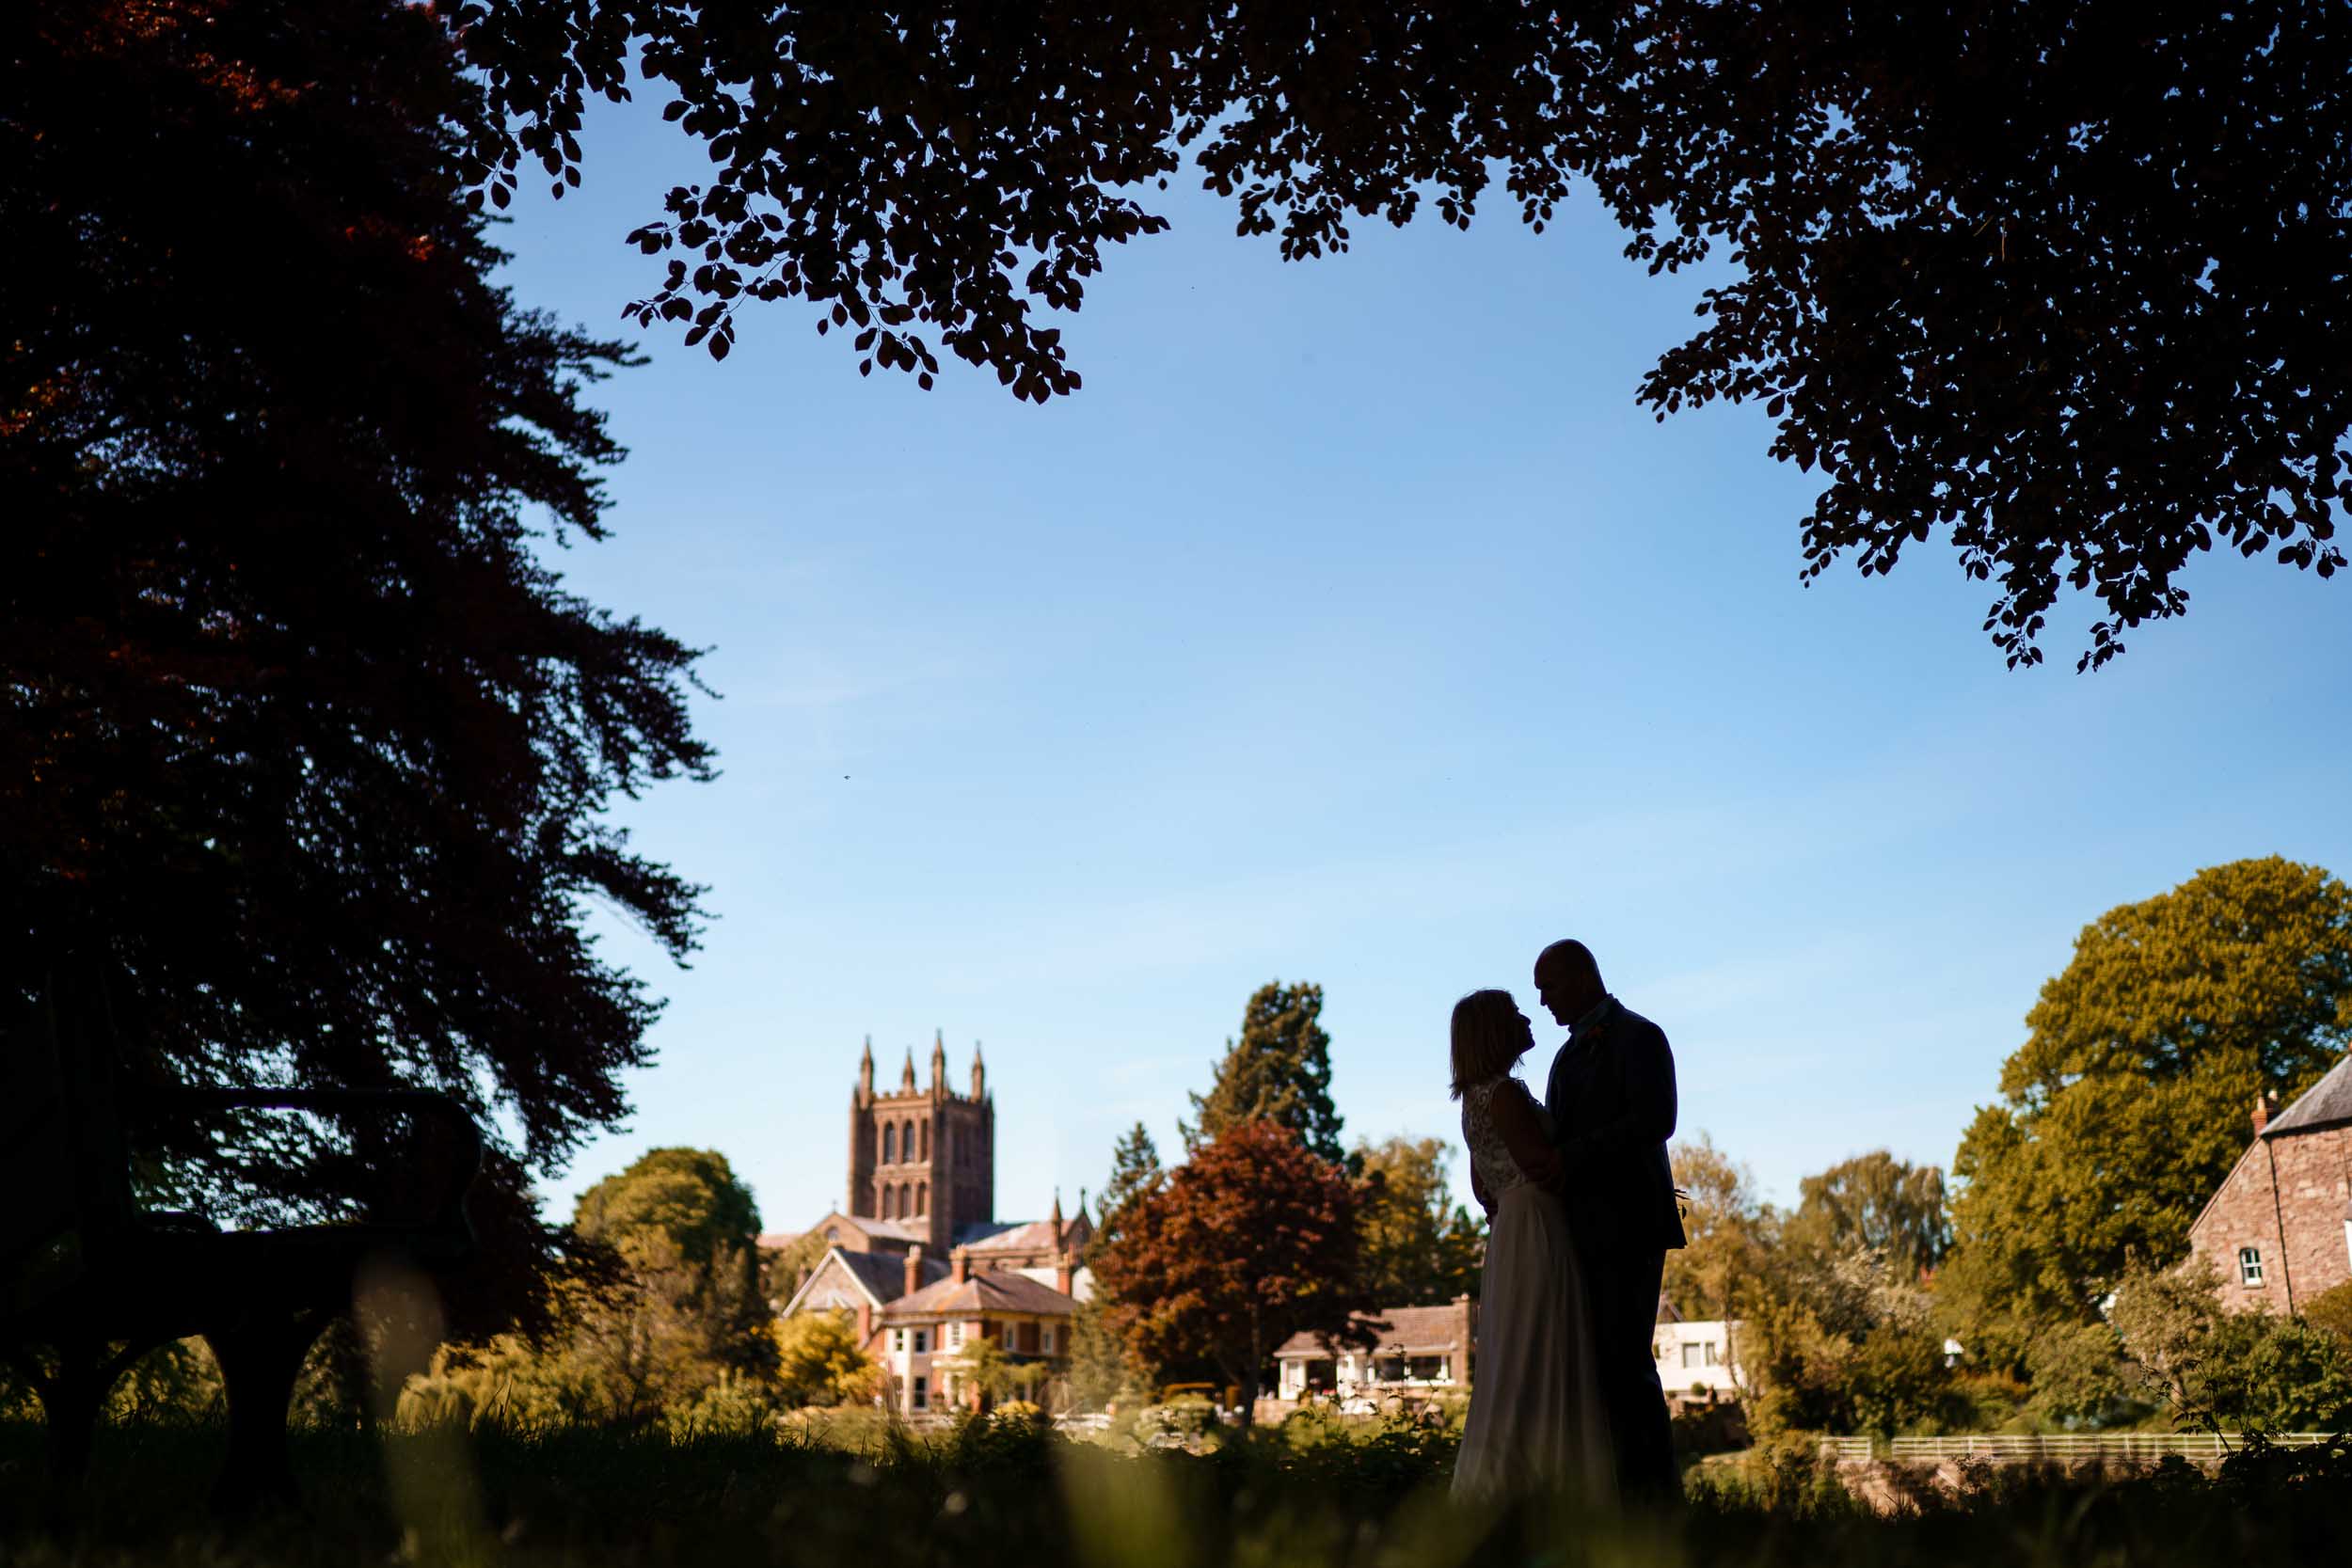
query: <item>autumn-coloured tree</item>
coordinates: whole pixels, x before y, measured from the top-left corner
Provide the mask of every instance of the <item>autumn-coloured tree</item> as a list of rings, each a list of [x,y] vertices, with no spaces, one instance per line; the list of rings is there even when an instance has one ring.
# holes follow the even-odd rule
[[[589,905],[632,919],[680,958],[694,942],[697,889],[633,852],[603,807],[662,778],[709,771],[685,709],[692,653],[674,639],[565,593],[546,557],[552,546],[603,537],[602,468],[622,454],[582,393],[627,352],[520,309],[491,278],[500,259],[459,176],[461,131],[486,112],[445,26],[427,8],[365,0],[61,0],[6,9],[0,51],[0,1001],[22,1002],[58,962],[102,969],[125,1095],[168,1085],[438,1088],[472,1108],[495,1146],[473,1212],[485,1241],[474,1283],[528,1263],[544,1243],[529,1187],[626,1110],[621,1074],[644,1063],[655,1000],[591,945]],[[286,1116],[242,1128],[168,1128],[152,1196],[278,1215],[391,1208],[403,1172],[389,1138]]]
[[[1369,1343],[1355,1320],[1373,1307],[1361,1280],[1357,1187],[1341,1170],[1308,1149],[1291,1129],[1263,1117],[1229,1127],[1133,1203],[1121,1236],[1095,1259],[1096,1276],[1109,1291],[1111,1323],[1148,1362],[1168,1364],[1206,1357],[1242,1390],[1242,1419],[1249,1421],[1266,1362],[1277,1347],[1296,1333],[1315,1333],[1342,1341]]]
[[[721,25],[704,0],[441,0],[492,92],[471,168],[502,205],[521,162],[576,182],[584,96],[627,94],[633,64],[693,147],[634,239],[649,261],[637,316],[723,356],[750,302],[797,300],[859,365],[931,379],[952,355],[1041,403],[1081,386],[1052,312],[1077,309],[1108,248],[1167,230],[1153,198],[1170,179],[1192,179],[1233,203],[1240,234],[1272,237],[1286,261],[1347,250],[1357,220],[1402,225],[1425,213],[1465,228],[1501,179],[1505,210],[1540,231],[1587,181],[1652,272],[1729,256],[1690,339],[1665,351],[1638,391],[1659,417],[1717,401],[1758,403],[1776,426],[1769,451],[1821,478],[1801,541],[1808,577],[1850,558],[1866,576],[1891,570],[1906,548],[1947,538],[1968,577],[1994,586],[1985,628],[2012,662],[2027,662],[2061,592],[2089,591],[2102,607],[2083,663],[2112,657],[2127,629],[2185,610],[2179,572],[2197,553],[2220,547],[2329,576],[2345,564],[2336,535],[2352,421],[2352,35],[2336,6],[2148,0],[1790,0],[1524,5],[1187,3],[729,8]]]

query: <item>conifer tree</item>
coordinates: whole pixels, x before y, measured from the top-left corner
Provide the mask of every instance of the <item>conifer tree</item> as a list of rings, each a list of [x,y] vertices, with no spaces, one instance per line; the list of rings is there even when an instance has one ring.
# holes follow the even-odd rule
[[[1287,987],[1277,979],[1259,989],[1248,1001],[1239,1039],[1230,1039],[1208,1094],[1191,1094],[1194,1121],[1181,1128],[1188,1150],[1196,1150],[1243,1123],[1266,1118],[1291,1130],[1311,1152],[1336,1164],[1343,1162],[1342,1121],[1330,1093],[1329,1037],[1320,1025],[1323,989],[1308,982]]]

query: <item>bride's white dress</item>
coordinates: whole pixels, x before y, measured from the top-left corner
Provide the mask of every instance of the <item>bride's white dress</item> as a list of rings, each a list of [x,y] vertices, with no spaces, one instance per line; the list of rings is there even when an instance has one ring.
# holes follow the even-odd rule
[[[1494,1096],[1527,1092],[1513,1079],[1499,1076],[1463,1091],[1463,1134],[1478,1179],[1493,1200],[1478,1309],[1471,1403],[1452,1484],[1454,1497],[1475,1497],[1525,1488],[1569,1488],[1599,1505],[1614,1499],[1613,1453],[1595,1366],[1593,1343],[1579,1266],[1560,1202],[1523,1175],[1492,1118]],[[1542,1106],[1530,1105],[1549,1129]]]

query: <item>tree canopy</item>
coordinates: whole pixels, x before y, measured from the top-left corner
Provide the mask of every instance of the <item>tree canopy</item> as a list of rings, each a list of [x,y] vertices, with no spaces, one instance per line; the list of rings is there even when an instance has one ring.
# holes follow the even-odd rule
[[[1311,1152],[1335,1164],[1343,1161],[1342,1120],[1330,1093],[1329,1037],[1318,1022],[1324,995],[1319,986],[1304,983],[1289,987],[1277,980],[1259,989],[1248,1001],[1239,1038],[1228,1041],[1208,1094],[1191,1094],[1194,1120],[1181,1129],[1189,1148],[1197,1148],[1250,1120],[1270,1119],[1291,1130]]]
[[[1438,1305],[1478,1291],[1484,1256],[1484,1228],[1452,1196],[1447,1175],[1454,1150],[1446,1139],[1395,1135],[1375,1144],[1359,1141],[1352,1163],[1359,1166],[1362,1190],[1360,1222],[1364,1291],[1382,1307]]]
[[[10,252],[0,277],[0,990],[33,995],[58,962],[101,963],[130,1092],[170,1085],[436,1087],[463,1101],[497,1141],[478,1215],[500,1216],[500,1261],[534,1231],[527,1186],[626,1110],[619,1074],[648,1060],[643,1035],[658,1008],[640,982],[598,957],[582,924],[589,901],[637,923],[680,958],[695,942],[698,889],[633,851],[603,808],[660,779],[709,773],[685,708],[693,654],[677,641],[569,594],[542,557],[548,545],[604,536],[602,469],[622,453],[582,394],[628,351],[522,309],[490,279],[500,260],[461,180],[465,131],[490,112],[431,12],[371,0],[179,0],[149,7],[62,0],[10,11],[0,54],[0,213]],[[365,1206],[381,1196],[348,1138],[289,1117],[234,1145],[182,1128],[174,1178],[293,1210]]]
[[[1355,1314],[1375,1306],[1361,1290],[1358,1187],[1339,1169],[1306,1148],[1293,1130],[1268,1117],[1230,1126],[1131,1205],[1126,1228],[1094,1261],[1095,1272],[1110,1301],[1107,1319],[1145,1363],[1166,1365],[1205,1356],[1241,1388],[1244,1420],[1248,1420],[1268,1358],[1293,1334],[1311,1331],[1346,1341],[1356,1338]]]
[[[698,1267],[755,1247],[761,1221],[753,1196],[735,1175],[727,1159],[717,1151],[687,1148],[663,1148],[648,1151],[621,1172],[601,1179],[581,1195],[575,1211],[574,1226],[584,1238],[609,1243],[624,1251],[655,1240],[677,1259]]]
[[[1851,557],[1866,575],[1891,570],[1907,546],[1947,535],[1967,576],[1996,587],[1984,626],[2012,663],[2027,662],[2061,590],[2090,591],[2103,607],[2081,664],[2106,661],[2130,627],[2184,611],[2183,565],[2217,546],[2331,575],[2352,396],[2352,35],[2329,5],[2208,6],[2183,0],[1899,0],[1864,9],[1815,0],[1661,0],[1529,7],[1057,4],[749,9],[680,0],[437,0],[489,85],[489,113],[469,123],[469,172],[500,206],[530,161],[561,191],[578,179],[586,96],[627,97],[633,67],[704,154],[632,239],[659,269],[631,313],[725,355],[746,302],[803,298],[859,361],[931,381],[947,353],[1041,403],[1082,384],[1048,312],[1077,309],[1106,247],[1166,230],[1150,196],[1185,169],[1234,206],[1241,234],[1274,236],[1287,261],[1348,249],[1351,220],[1470,222],[1499,175],[1508,207],[1540,232],[1581,182],[1628,232],[1627,254],[1657,273],[1724,257],[1732,274],[1705,293],[1694,335],[1664,352],[1637,392],[1659,416],[1718,401],[1760,403],[1776,426],[1771,454],[1820,472],[1824,485],[1801,528],[1806,577]]]
[[[1914,1166],[1883,1149],[1853,1157],[1802,1180],[1800,1204],[1787,1224],[1788,1242],[1831,1256],[1861,1250],[1882,1256],[1899,1276],[1915,1280],[1939,1263],[1948,1246],[1950,1233],[1943,1171],[1932,1165]]]
[[[2005,1315],[2019,1322],[2008,1338],[2020,1348],[2033,1323],[2088,1319],[2134,1258],[2159,1267],[2183,1255],[2189,1225],[2249,1144],[2257,1096],[2296,1094],[2340,1059],[2352,1040],[2352,890],[2325,871],[2275,857],[2208,867],[2169,892],[2110,911],[2080,933],[2069,966],[2046,984],[2026,1020],[2029,1037],[2003,1064],[2000,1102],[1979,1110],[1953,1165],[1964,1184],[1952,1204],[1957,1248],[1943,1279],[1981,1328]]]

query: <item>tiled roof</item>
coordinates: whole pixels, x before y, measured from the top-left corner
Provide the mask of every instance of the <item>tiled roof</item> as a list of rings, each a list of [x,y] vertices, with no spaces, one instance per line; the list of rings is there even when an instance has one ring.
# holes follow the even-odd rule
[[[1009,1271],[987,1271],[973,1274],[961,1283],[947,1277],[889,1303],[882,1314],[885,1320],[927,1314],[1012,1312],[1041,1315],[1067,1315],[1075,1311],[1076,1300],[1024,1275]]]
[[[1051,1218],[1025,1222],[977,1222],[959,1227],[954,1243],[977,1253],[1021,1251],[1051,1252],[1057,1246]],[[1082,1248],[1094,1233],[1090,1219],[1082,1212],[1064,1223],[1060,1244],[1074,1249]]]
[[[2270,1120],[2263,1135],[2273,1138],[2288,1132],[2311,1132],[2352,1122],[2352,1053],[2348,1055],[2277,1117]]]
[[[1379,1331],[1375,1354],[1422,1354],[1459,1348],[1463,1310],[1458,1306],[1382,1308],[1372,1321],[1384,1323],[1389,1326]],[[1294,1336],[1276,1350],[1277,1356],[1319,1356],[1329,1354],[1319,1338],[1308,1332]]]
[[[900,1256],[850,1251],[835,1246],[811,1273],[786,1308],[788,1313],[809,1306],[831,1307],[850,1306],[846,1290],[834,1288],[833,1281],[846,1277],[850,1287],[872,1300],[886,1305],[904,1293],[906,1260]],[[948,1274],[948,1265],[945,1260],[925,1259],[920,1271],[926,1285],[941,1280]]]
[[[1073,1272],[1070,1294],[1073,1300],[1083,1304],[1091,1301],[1094,1296],[1094,1276],[1090,1267],[1079,1266]],[[1055,1266],[1025,1266],[1007,1271],[1050,1286],[1057,1278],[1058,1269]]]
[[[779,1232],[760,1233],[755,1239],[755,1244],[759,1249],[771,1251],[784,1251],[799,1241],[803,1233]]]

